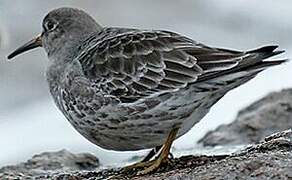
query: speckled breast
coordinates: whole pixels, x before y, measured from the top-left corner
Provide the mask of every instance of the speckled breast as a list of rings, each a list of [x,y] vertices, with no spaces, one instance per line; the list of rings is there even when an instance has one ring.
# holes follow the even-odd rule
[[[74,88],[71,86],[70,90],[60,88],[58,100],[59,107],[64,114],[77,131],[93,143],[103,148],[120,151],[135,150],[150,148],[163,144],[167,136],[171,129],[178,126],[180,130],[177,137],[181,136],[187,132],[206,115],[210,108],[221,96],[213,97],[206,95],[208,92],[197,92],[190,87],[184,89],[178,92],[161,94],[157,96],[142,99],[134,103],[121,103],[114,97],[108,96],[104,96],[87,86],[81,85],[82,89],[81,91],[75,83]]]

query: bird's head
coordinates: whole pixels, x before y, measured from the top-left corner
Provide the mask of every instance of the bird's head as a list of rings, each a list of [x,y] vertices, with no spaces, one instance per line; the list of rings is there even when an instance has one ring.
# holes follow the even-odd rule
[[[101,30],[101,26],[97,24],[95,20],[89,15],[83,11],[78,9],[72,8],[58,8],[48,13],[43,20],[42,25],[42,32],[37,36],[17,49],[8,56],[8,59],[11,59],[20,54],[29,50],[39,47],[43,47],[47,53],[49,57],[60,54],[60,52],[66,50],[70,52],[76,48],[78,42],[84,39],[86,35],[97,32]]]

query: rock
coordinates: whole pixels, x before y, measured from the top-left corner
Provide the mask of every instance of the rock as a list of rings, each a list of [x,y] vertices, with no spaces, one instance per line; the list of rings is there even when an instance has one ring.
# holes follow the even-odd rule
[[[226,125],[222,125],[213,131],[206,134],[199,142],[205,146],[228,145],[236,145],[245,144],[256,143],[263,139],[267,135],[290,128],[292,128],[292,89],[287,89],[280,92],[272,93],[241,111],[239,113],[236,119],[233,123]]]
[[[71,152],[64,150],[56,152],[47,152],[36,155],[26,162],[22,163],[18,165],[11,166],[7,166],[0,169],[0,174],[2,173],[14,176],[14,175],[21,176],[25,175],[26,176],[38,176],[49,173],[68,172],[73,171],[92,170],[96,170],[99,166],[99,161],[96,157],[92,155],[87,153],[77,154],[69,153]],[[1,174],[0,179],[2,179]]]
[[[53,179],[70,179],[74,180],[85,179],[122,179],[151,180],[170,179],[170,180],[193,179],[292,179],[292,130],[290,129],[265,138],[265,139],[256,145],[252,145],[239,152],[230,155],[212,156],[185,156],[180,158],[176,158],[172,160],[171,164],[163,167],[157,172],[150,175],[142,176],[136,176],[136,171],[126,172],[115,169],[111,169],[98,171],[83,169],[83,167],[75,164],[71,157],[75,157],[77,156],[70,153],[69,158],[71,162],[68,169],[64,167],[67,163],[61,160],[61,165],[54,166],[54,163],[52,164],[53,168],[48,168],[50,167],[48,163],[36,163],[37,169],[41,169],[43,173],[39,174],[29,174],[33,168],[34,170],[36,166],[28,162],[35,162],[31,160],[27,162],[16,166],[5,167],[0,170],[0,179]],[[52,160],[47,161],[47,160],[51,153],[43,153],[45,158],[45,162],[55,162]],[[61,167],[63,171],[56,171],[56,167]],[[59,155],[55,158],[53,154],[52,159],[58,159],[59,159]],[[52,171],[43,171],[47,168]],[[36,160],[40,158],[32,158]],[[85,162],[88,162],[87,157]],[[40,157],[41,155],[36,156]]]
[[[135,178],[138,179],[143,180],[148,178],[153,180],[166,179],[176,180],[181,179],[247,179],[287,179],[292,178],[292,129],[275,134],[269,137],[261,143],[249,147],[239,153],[237,153],[227,156],[222,159],[214,157],[207,157],[209,161],[204,160],[202,165],[196,166],[191,165],[182,169],[178,169],[147,177]],[[190,160],[184,163],[188,164],[194,162],[195,158],[190,158]]]

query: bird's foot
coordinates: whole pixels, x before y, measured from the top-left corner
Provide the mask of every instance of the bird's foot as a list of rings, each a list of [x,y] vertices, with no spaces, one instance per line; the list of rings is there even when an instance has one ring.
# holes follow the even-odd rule
[[[161,153],[158,157],[153,160],[144,162],[140,162],[124,167],[123,170],[124,172],[129,171],[136,169],[143,169],[140,171],[138,171],[137,175],[143,175],[148,174],[157,170],[163,165],[169,164],[170,162],[170,160],[167,153]]]
[[[139,162],[125,167],[121,170],[125,171],[130,171],[134,169],[138,169],[150,166],[152,162],[153,161],[154,161],[155,160],[144,162],[143,161],[141,162]]]
[[[145,162],[148,164],[144,164],[147,166],[144,166],[144,170],[138,172],[137,175],[145,175],[153,172],[156,171],[162,166],[170,163],[170,159],[168,157],[168,153],[162,153],[158,156],[159,157],[151,161]]]
[[[170,163],[169,155],[170,153],[170,149],[172,144],[175,139],[177,133],[179,129],[178,128],[174,128],[169,134],[169,135],[158,157],[153,160],[144,162],[139,162],[129,166],[123,168],[123,171],[127,171],[135,169],[143,169],[136,174],[138,175],[145,175],[153,172],[157,170],[162,166]]]

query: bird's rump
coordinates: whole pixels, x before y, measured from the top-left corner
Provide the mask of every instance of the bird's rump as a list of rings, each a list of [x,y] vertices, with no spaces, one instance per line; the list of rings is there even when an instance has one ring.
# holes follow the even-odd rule
[[[213,48],[204,45],[196,42],[184,36],[172,32],[155,30],[144,30],[117,28],[104,28],[100,33],[92,35],[88,38],[85,45],[79,48],[86,47],[76,59],[80,62],[86,77],[93,81],[101,89],[111,95],[117,96],[123,102],[133,102],[143,97],[151,95],[155,93],[162,93],[175,91],[197,81],[207,80],[218,75],[223,72],[232,71],[244,66],[251,65],[259,60],[261,61],[268,57],[276,54],[272,48],[265,48],[248,52],[244,52]]]

